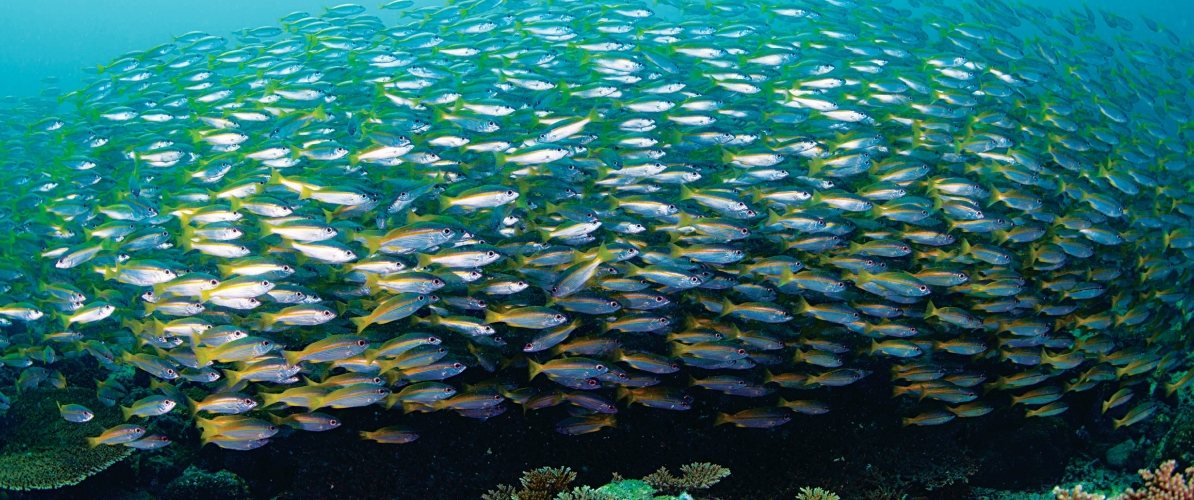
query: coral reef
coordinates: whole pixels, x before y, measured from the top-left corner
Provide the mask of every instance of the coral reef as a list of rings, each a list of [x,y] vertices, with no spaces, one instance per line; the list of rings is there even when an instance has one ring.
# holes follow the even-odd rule
[[[179,500],[198,498],[206,500],[237,500],[249,497],[249,490],[245,481],[237,475],[225,470],[213,473],[191,465],[177,478],[167,486],[164,498]]]
[[[1105,496],[1100,494],[1084,492],[1081,483],[1068,490],[1063,489],[1060,487],[1055,487],[1053,493],[1055,500],[1104,500]]]
[[[694,463],[681,466],[682,476],[674,476],[664,467],[640,480],[626,480],[616,473],[612,482],[595,489],[588,486],[582,486],[566,489],[577,475],[568,468],[552,468],[546,467],[526,472],[521,480],[523,488],[519,490],[509,485],[499,485],[481,496],[482,500],[672,500],[678,498],[692,499],[691,491],[708,489],[730,474],[729,469],[710,463]],[[837,500],[836,495],[823,497],[812,497],[807,500]],[[655,496],[659,493],[679,496]]]
[[[686,491],[709,488],[731,473],[728,469],[712,463],[693,463],[681,467],[683,475],[678,477],[673,475],[664,467],[653,473],[642,479],[656,489],[660,491],[673,494]]]
[[[650,500],[655,498],[656,489],[652,487],[646,482],[642,480],[626,480],[621,478],[621,476],[615,473],[613,481],[599,488],[598,491],[608,494],[619,500]]]
[[[1156,471],[1140,470],[1139,473],[1144,482],[1142,488],[1138,490],[1130,488],[1114,500],[1194,500],[1194,467],[1185,468],[1185,475],[1191,478],[1186,480],[1181,473],[1176,473],[1176,461],[1171,460],[1163,463]]]
[[[1123,493],[1113,496],[1110,500],[1194,500],[1194,467],[1185,468],[1184,474],[1176,472],[1177,468],[1176,461],[1171,460],[1163,463],[1155,470],[1143,469],[1137,472],[1144,483],[1140,489],[1127,488]],[[1084,491],[1083,485],[1079,484],[1067,490],[1056,486],[1053,491],[1054,500],[1105,500],[1105,495]]]
[[[550,500],[566,490],[571,482],[576,479],[576,473],[567,467],[556,468],[544,467],[525,472],[520,481],[523,487],[521,490],[515,491],[513,487],[506,485],[499,485],[497,490],[491,490],[481,497],[485,500]],[[581,496],[576,498],[589,498]]]
[[[620,500],[611,494],[598,490],[596,490],[588,486],[579,486],[570,491],[561,493],[555,498],[558,500]]]
[[[806,487],[802,487],[796,496],[796,500],[840,500],[840,498],[837,494],[819,487],[812,488]]]
[[[121,422],[120,411],[105,406],[96,400],[94,391],[75,387],[61,389],[41,388],[26,391],[17,398],[7,413],[12,424],[0,434],[3,447],[0,451],[0,488],[18,490],[52,489],[75,484],[105,469],[130,455],[134,450],[124,446],[100,446],[89,449],[84,437],[99,435],[105,429]],[[84,423],[69,422],[60,417],[57,404],[80,404],[92,410],[95,415],[91,421]]]

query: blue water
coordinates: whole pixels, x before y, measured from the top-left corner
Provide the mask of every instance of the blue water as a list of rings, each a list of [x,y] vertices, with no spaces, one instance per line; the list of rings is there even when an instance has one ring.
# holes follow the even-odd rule
[[[47,77],[57,77],[61,80],[54,85],[68,92],[86,75],[81,68],[106,62],[128,51],[142,49],[170,41],[172,36],[196,30],[227,37],[235,30],[266,25],[276,25],[279,18],[293,11],[305,10],[317,15],[334,2],[315,0],[279,0],[261,1],[223,0],[177,0],[166,2],[151,0],[8,0],[3,3],[3,13],[0,17],[0,95],[28,96],[37,94],[45,86],[40,80]],[[1081,7],[1084,3],[1092,8],[1102,7],[1137,22],[1141,13],[1167,26],[1185,40],[1194,35],[1194,3],[1187,0],[1159,0],[1143,2],[1120,0],[1093,0],[1085,2],[1075,0],[1029,2],[1056,10]],[[377,4],[369,2],[367,14],[380,15],[386,22],[397,18],[397,14],[376,9]],[[414,7],[439,4],[433,1],[418,0]],[[1143,23],[1137,23],[1137,31],[1145,30]],[[950,0],[947,4],[963,4],[956,0]]]

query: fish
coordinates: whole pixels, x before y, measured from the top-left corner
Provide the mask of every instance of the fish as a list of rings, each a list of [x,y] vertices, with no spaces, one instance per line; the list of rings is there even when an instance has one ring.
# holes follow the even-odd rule
[[[569,435],[579,435],[597,432],[606,427],[616,427],[616,416],[612,414],[602,414],[598,415],[565,418],[556,424],[556,431],[562,434]]]
[[[372,431],[360,431],[359,434],[363,440],[369,440],[384,444],[404,444],[412,442],[419,438],[420,434],[413,430],[403,426],[391,426]]]
[[[147,417],[153,417],[163,415],[173,410],[178,403],[166,396],[154,395],[138,400],[128,407],[122,406],[121,410],[125,422],[134,416]]]
[[[63,419],[69,422],[80,423],[88,422],[94,418],[94,412],[87,408],[81,405],[72,403],[66,405],[58,404],[59,412]]]
[[[136,425],[128,424],[122,424],[104,430],[99,436],[85,438],[90,449],[100,445],[113,445],[122,444],[134,441],[141,438],[145,432],[145,428]]]
[[[1073,392],[1133,385],[1143,377],[1165,377],[1167,396],[1193,381],[1181,331],[1192,273],[1194,204],[1185,147],[1167,123],[1184,124],[1192,106],[1160,69],[1185,53],[1167,29],[1132,32],[1125,18],[1106,18],[1110,37],[1087,36],[1077,45],[1048,21],[1073,31],[1094,21],[1078,11],[1048,16],[987,1],[962,11],[920,2],[901,8],[835,0],[811,9],[758,2],[666,0],[682,23],[635,2],[550,4],[536,0],[470,0],[441,10],[397,0],[384,4],[385,22],[352,3],[240,30],[231,39],[195,33],[92,66],[98,71],[77,87],[4,104],[0,180],[10,187],[0,219],[7,256],[0,264],[0,318],[40,333],[0,337],[0,370],[11,370],[18,390],[80,383],[64,361],[83,353],[109,372],[128,365],[150,374],[145,388],[85,382],[105,405],[126,404],[124,415],[154,419],[185,403],[214,432],[262,403],[272,426],[318,431],[340,427],[345,409],[378,404],[378,411],[454,412],[487,419],[514,403],[538,409],[563,403],[578,413],[556,425],[567,436],[614,427],[613,412],[635,404],[658,410],[692,410],[739,427],[770,427],[829,408],[794,391],[840,392],[864,378],[914,399],[904,425],[945,425],[1024,403],[1027,418],[1066,412]],[[1123,389],[1104,401],[1099,417],[1117,428],[1143,422],[1167,401]],[[254,429],[206,434],[204,441],[227,449],[250,450],[287,437]],[[361,436],[381,442],[410,442],[417,431],[387,427]],[[755,398],[775,393],[777,406],[728,407],[721,394]],[[104,436],[98,441],[150,449],[170,441]],[[463,371],[493,378],[482,390],[455,382]],[[1119,419],[1104,414],[1130,400],[1141,403]],[[60,410],[67,421],[83,414],[69,404]]]
[[[788,423],[792,416],[790,412],[771,407],[761,407],[741,411],[733,414],[719,413],[715,416],[714,425],[731,424],[737,427],[754,428],[771,428]]]

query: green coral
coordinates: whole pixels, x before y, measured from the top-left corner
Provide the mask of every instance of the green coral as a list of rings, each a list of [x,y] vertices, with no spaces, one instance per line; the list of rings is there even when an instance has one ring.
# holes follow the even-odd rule
[[[588,486],[574,487],[571,491],[561,492],[556,498],[556,500],[623,500],[606,492],[594,489]]]
[[[235,500],[249,497],[249,490],[245,481],[234,473],[224,470],[213,473],[191,465],[184,471],[182,475],[174,480],[167,486],[164,498],[182,500],[186,499],[199,498],[207,500]]]
[[[682,477],[672,476],[665,467],[641,480],[626,480],[616,473],[612,482],[595,489],[588,486],[583,486],[567,489],[577,475],[568,468],[543,468],[525,472],[521,482],[523,486],[521,490],[509,485],[499,485],[481,496],[482,500],[665,500],[692,499],[691,491],[707,489],[731,474],[729,470],[716,464],[706,463],[693,463],[681,467]],[[673,493],[679,496],[666,495],[656,496],[662,489],[664,493]]]
[[[806,487],[802,487],[796,496],[796,500],[840,500],[840,498],[837,494],[819,487],[812,488]]]
[[[598,491],[609,494],[620,500],[650,500],[654,498],[657,490],[643,480],[617,480],[600,487]]]
[[[130,455],[134,450],[124,446],[101,446],[89,448],[84,437],[100,435],[106,428],[122,423],[118,409],[103,406],[96,398],[94,391],[72,387],[63,389],[41,388],[26,391],[16,399],[7,414],[15,422],[0,435],[3,446],[0,450],[0,488],[18,490],[51,489],[76,484]],[[92,410],[95,415],[91,421],[84,423],[69,422],[61,418],[57,404],[80,404]]]

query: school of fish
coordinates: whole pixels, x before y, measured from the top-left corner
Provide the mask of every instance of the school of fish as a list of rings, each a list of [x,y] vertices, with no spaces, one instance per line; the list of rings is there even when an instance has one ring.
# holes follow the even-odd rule
[[[60,364],[72,358],[106,370],[141,370],[154,395],[135,400],[114,376],[96,382],[99,402],[121,406],[127,422],[90,439],[92,446],[165,447],[172,437],[148,433],[145,421],[170,412],[191,412],[206,444],[240,450],[260,448],[284,426],[311,432],[337,428],[340,409],[375,405],[392,410],[394,426],[358,432],[379,443],[410,443],[419,432],[403,424],[403,412],[444,411],[484,420],[509,409],[560,412],[559,433],[601,431],[635,403],[657,410],[686,410],[709,394],[739,395],[750,409],[711,415],[718,424],[768,428],[831,409],[816,396],[871,376],[890,380],[894,396],[919,400],[904,425],[934,425],[1010,407],[1030,418],[1059,415],[1072,391],[1104,390],[1106,422],[1117,428],[1145,420],[1192,379],[1187,352],[1194,232],[1188,143],[1193,53],[1165,26],[1089,9],[1062,11],[1002,0],[978,0],[953,8],[928,2],[896,7],[883,0],[456,1],[428,8],[396,0],[375,15],[351,3],[237,33],[235,41],[194,31],[99,66],[91,82],[69,94],[2,100],[0,297],[2,372],[17,382],[0,392],[0,410],[30,387],[67,384]],[[93,412],[75,403],[60,406],[63,419],[85,423]],[[476,385],[452,381],[466,370]]]

